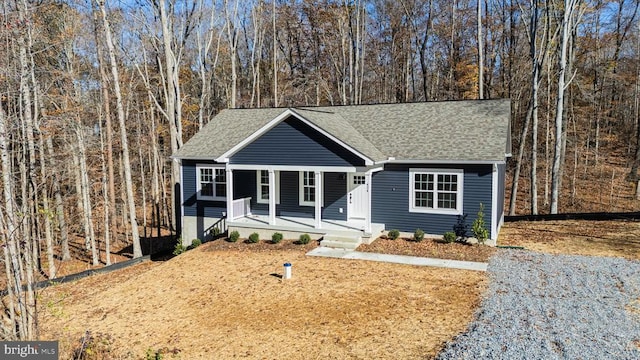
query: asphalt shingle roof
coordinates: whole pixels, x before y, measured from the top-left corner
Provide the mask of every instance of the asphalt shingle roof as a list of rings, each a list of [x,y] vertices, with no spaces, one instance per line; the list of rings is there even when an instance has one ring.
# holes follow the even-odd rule
[[[503,161],[510,148],[510,99],[493,100],[474,100],[389,104],[289,108],[293,112],[374,161],[382,161],[392,157],[398,160],[449,161]],[[173,157],[184,159],[214,159],[222,155],[259,130],[288,109],[284,108],[265,108],[261,109],[227,109],[220,112],[199,132],[190,139]]]

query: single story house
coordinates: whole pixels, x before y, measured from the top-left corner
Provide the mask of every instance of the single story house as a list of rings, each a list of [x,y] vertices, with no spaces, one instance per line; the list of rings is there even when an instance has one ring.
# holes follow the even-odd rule
[[[427,234],[439,236],[452,229],[462,216],[467,215],[466,224],[471,225],[482,203],[491,242],[495,243],[503,221],[505,190],[505,162],[510,155],[510,99],[499,99],[342,106],[242,109],[224,109],[172,156],[181,166],[181,213],[182,239],[187,244],[196,238],[205,240],[217,231],[237,230],[243,238],[256,231],[267,240],[276,231],[290,238],[306,232],[316,239],[324,238],[327,244],[351,239],[357,243],[374,239],[383,231],[393,229],[411,233],[420,228]]]

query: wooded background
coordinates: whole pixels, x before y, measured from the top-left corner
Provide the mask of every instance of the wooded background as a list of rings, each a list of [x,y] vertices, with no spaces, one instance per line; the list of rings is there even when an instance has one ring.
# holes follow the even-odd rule
[[[384,103],[470,99],[511,98],[513,155],[508,164],[509,214],[636,210],[637,167],[639,160],[640,25],[638,0],[482,0],[470,1],[448,0],[246,0],[93,0],[3,0],[0,4],[0,156],[3,184],[0,217],[7,289],[1,338],[37,338],[34,289],[21,289],[19,284],[31,284],[40,272],[53,279],[56,275],[56,261],[71,259],[70,245],[79,236],[93,265],[110,264],[111,246],[131,243],[133,257],[141,256],[140,237],[160,236],[174,227],[172,186],[179,180],[178,164],[168,157],[223,108]],[[388,142],[402,142],[403,138],[389,138]]]

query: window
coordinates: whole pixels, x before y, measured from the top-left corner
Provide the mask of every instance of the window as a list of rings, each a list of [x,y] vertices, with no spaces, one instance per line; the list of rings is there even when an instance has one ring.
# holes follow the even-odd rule
[[[463,170],[410,169],[410,203],[409,212],[416,212],[441,213],[448,214],[462,214],[462,202]]]
[[[197,182],[197,191],[198,199],[209,200],[226,200],[226,171],[223,167],[201,166],[196,166]]]
[[[269,203],[269,170],[257,170],[257,180],[256,182],[257,186],[257,203]],[[279,173],[277,170],[275,173],[275,179],[276,203],[280,203],[280,198],[279,191],[280,193],[279,177]]]
[[[315,173],[308,171],[301,171],[299,177],[300,175],[300,195],[299,200],[301,206],[315,206]]]

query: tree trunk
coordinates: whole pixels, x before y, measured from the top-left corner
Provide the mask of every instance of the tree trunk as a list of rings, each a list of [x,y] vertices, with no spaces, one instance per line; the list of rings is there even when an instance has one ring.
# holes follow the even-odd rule
[[[119,121],[121,137],[122,155],[128,212],[132,235],[133,249],[133,258],[142,257],[138,227],[136,217],[136,208],[134,198],[133,185],[129,155],[126,123],[119,81],[119,74],[115,54],[115,47],[113,43],[110,25],[107,16],[104,0],[96,0],[101,12],[103,24],[103,29],[109,57],[115,95],[116,97],[116,107]]]
[[[482,9],[481,0],[477,0],[477,43],[478,65],[478,99],[483,99],[484,94],[483,81],[484,77],[483,72],[484,62],[483,57],[482,22]]]
[[[550,214],[557,214],[561,179],[561,169],[562,147],[564,132],[564,117],[565,93],[567,85],[566,72],[567,60],[571,29],[572,25],[572,16],[577,0],[564,0],[564,11],[561,30],[560,56],[558,60],[557,96],[556,101],[555,128],[555,142],[552,171],[551,190],[551,205]]]
[[[106,131],[106,148],[103,153],[106,151],[106,160],[108,196],[109,201],[105,203],[105,219],[104,227],[110,227],[110,232],[105,231],[105,243],[108,247],[112,239],[117,240],[116,206],[115,183],[113,156],[113,128],[111,120],[111,103],[109,91],[109,83],[102,48],[102,42],[99,41],[98,31],[99,23],[96,12],[93,13],[94,27],[94,33],[100,78],[101,90],[105,124],[104,128]],[[106,256],[110,258],[109,251]]]
[[[52,171],[53,188],[58,226],[60,233],[61,242],[62,260],[67,261],[71,260],[71,254],[70,256],[68,229],[64,209],[64,205],[61,192],[61,188],[57,169]],[[48,158],[54,158],[53,142],[50,135],[46,140],[46,147]]]
[[[522,162],[525,149],[525,145],[529,126],[532,115],[532,104],[530,104],[528,109],[520,139],[518,153],[518,157],[516,162],[516,166],[512,183],[512,187],[510,197],[509,211],[509,215],[512,216],[516,214],[516,203],[518,188],[519,180],[521,169]]]

